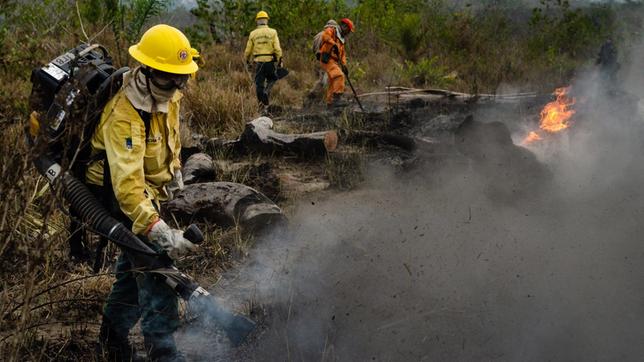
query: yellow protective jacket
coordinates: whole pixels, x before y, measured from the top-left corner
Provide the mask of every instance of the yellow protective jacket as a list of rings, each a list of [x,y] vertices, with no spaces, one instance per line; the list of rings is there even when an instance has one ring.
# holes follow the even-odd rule
[[[132,231],[136,234],[143,234],[151,223],[160,217],[154,204],[167,199],[165,185],[173,179],[174,171],[181,167],[179,157],[181,148],[179,128],[179,103],[182,95],[178,90],[168,104],[168,113],[154,112],[151,116],[147,140],[144,122],[121,89],[105,107],[99,124],[91,140],[92,156],[105,150],[110,172],[112,188],[122,210],[133,222]],[[103,159],[89,165],[86,174],[86,182],[97,185],[103,185]]]
[[[246,61],[264,62],[279,61],[282,57],[282,51],[276,29],[269,28],[267,25],[260,25],[250,33],[244,54]]]

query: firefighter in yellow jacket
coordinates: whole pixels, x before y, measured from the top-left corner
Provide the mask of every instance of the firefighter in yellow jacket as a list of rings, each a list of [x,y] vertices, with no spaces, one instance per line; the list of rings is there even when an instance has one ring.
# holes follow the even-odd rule
[[[159,217],[159,202],[168,199],[168,186],[173,182],[182,188],[179,155],[181,146],[179,132],[180,91],[199,67],[192,59],[198,55],[196,50],[192,49],[187,38],[178,29],[162,24],[151,27],[138,43],[129,48],[130,55],[141,64],[124,75],[123,86],[104,108],[100,122],[91,140],[92,151],[95,161],[87,167],[86,180],[89,187],[114,216],[126,225],[130,225],[133,232],[143,237],[158,251],[163,250],[173,259],[194,248],[194,244],[184,238],[181,231],[171,228]],[[148,356],[152,361],[182,361],[184,357],[176,350],[173,334],[179,324],[176,294],[158,277],[150,273],[135,273],[125,256],[121,254],[116,267],[116,279],[105,304],[97,351],[112,360],[130,361],[135,355],[128,340],[128,332],[141,318],[141,327]]]
[[[257,28],[250,33],[244,54],[247,64],[255,63],[255,81],[257,98],[259,103],[266,107],[269,105],[269,93],[272,86],[278,79],[276,72],[278,67],[282,67],[282,51],[276,30],[268,27],[269,15],[264,11],[259,11],[256,16],[256,20]]]

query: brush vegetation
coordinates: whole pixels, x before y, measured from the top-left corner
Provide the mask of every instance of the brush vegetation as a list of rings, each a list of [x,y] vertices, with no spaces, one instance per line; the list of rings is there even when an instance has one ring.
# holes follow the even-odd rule
[[[348,39],[349,68],[359,92],[378,90],[390,85],[418,87],[442,87],[465,92],[493,92],[502,87],[547,91],[569,82],[577,70],[592,65],[601,44],[610,36],[620,45],[641,32],[642,3],[591,5],[575,9],[567,1],[544,0],[534,9],[522,7],[512,0],[485,1],[481,6],[452,6],[449,0],[365,0],[356,2],[312,0],[218,1],[198,0],[196,9],[175,8],[170,1],[138,0],[90,0],[79,2],[67,0],[27,1],[0,0],[0,126],[2,130],[0,149],[0,354],[4,360],[35,360],[76,359],[88,360],[100,318],[100,307],[109,290],[112,279],[108,268],[93,276],[87,266],[71,264],[67,258],[68,220],[59,198],[52,195],[43,179],[36,175],[23,140],[23,124],[29,113],[30,71],[83,41],[100,42],[110,50],[117,65],[132,65],[126,50],[150,24],[165,22],[183,29],[202,54],[205,64],[185,95],[184,119],[192,131],[211,137],[234,138],[243,130],[244,123],[258,115],[251,74],[245,68],[242,54],[246,35],[254,26],[254,14],[262,8],[271,14],[270,25],[278,30],[285,54],[285,64],[292,74],[274,87],[273,102],[291,111],[301,105],[306,92],[317,79],[315,60],[310,50],[312,39],[328,19],[353,18],[358,31]],[[224,230],[212,225],[200,255],[184,259],[181,265],[207,284],[216,281],[216,274],[249,249],[251,241],[236,228]],[[353,153],[348,157],[329,157],[323,164],[330,182],[340,189],[350,189],[362,180],[362,156]],[[113,259],[118,251],[110,249],[107,256]]]

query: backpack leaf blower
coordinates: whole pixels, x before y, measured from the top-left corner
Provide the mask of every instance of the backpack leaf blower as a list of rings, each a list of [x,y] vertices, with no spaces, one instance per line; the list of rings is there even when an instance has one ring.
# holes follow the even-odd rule
[[[114,69],[104,47],[83,45],[57,58],[44,67],[35,69],[32,73],[33,88],[30,102],[35,110],[31,115],[26,131],[27,144],[32,149],[34,156],[33,162],[38,172],[48,180],[54,191],[60,186],[64,198],[79,215],[84,225],[89,229],[113,242],[122,249],[136,271],[155,273],[163,277],[166,284],[181,298],[187,301],[189,309],[210,326],[215,326],[223,330],[233,345],[238,346],[255,329],[255,323],[245,316],[233,313],[220,305],[208,291],[195,282],[193,278],[177,269],[165,253],[158,253],[139,238],[127,227],[110,215],[89,189],[76,175],[73,165],[81,148],[87,148],[91,134],[95,128],[102,109],[96,110],[98,106],[104,105],[114,92],[120,88],[123,74],[128,68]],[[193,243],[200,243],[204,238],[196,225],[191,225],[183,235]],[[72,133],[73,137],[63,137]],[[64,144],[71,140],[72,145]]]

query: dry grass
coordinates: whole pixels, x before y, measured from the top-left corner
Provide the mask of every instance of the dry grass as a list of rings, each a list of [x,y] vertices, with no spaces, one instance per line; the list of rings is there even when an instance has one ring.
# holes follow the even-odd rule
[[[185,100],[186,118],[190,120],[193,131],[213,137],[236,138],[243,130],[244,124],[259,115],[259,109],[254,88],[254,74],[245,68],[240,48],[219,45],[208,48],[204,54],[205,65],[198,74],[196,79],[187,90]],[[304,58],[295,53],[290,63],[287,58],[285,66],[289,67],[291,72],[287,78],[276,83],[271,94],[271,103],[288,108],[297,107],[301,104],[304,90],[315,82],[314,73],[311,69],[312,63],[300,60]]]
[[[219,83],[225,83],[220,80],[209,80],[212,76],[206,75],[204,80],[194,84],[186,93],[185,104],[189,121],[193,130],[198,133],[213,137],[235,138],[243,131],[244,125],[247,121],[257,115],[257,103],[248,90],[248,86],[240,87],[227,84],[223,87]],[[242,73],[235,73],[239,76]]]
[[[364,179],[364,161],[365,150],[361,149],[345,149],[340,152],[335,152],[328,155],[326,159],[325,168],[325,173],[332,187],[342,190],[350,190],[356,188]]]
[[[96,322],[97,311],[109,287],[110,277],[105,275],[89,278],[88,268],[71,269],[66,259],[66,220],[63,214],[56,209],[56,203],[44,181],[33,174],[22,138],[22,128],[17,124],[11,124],[3,129],[4,138],[0,145],[0,193],[3,199],[0,215],[0,254],[2,289],[0,293],[0,354],[6,360],[39,360],[60,357],[60,345],[52,350],[50,340],[54,339],[68,345],[70,340],[51,333],[52,326],[63,324],[78,327]]]

